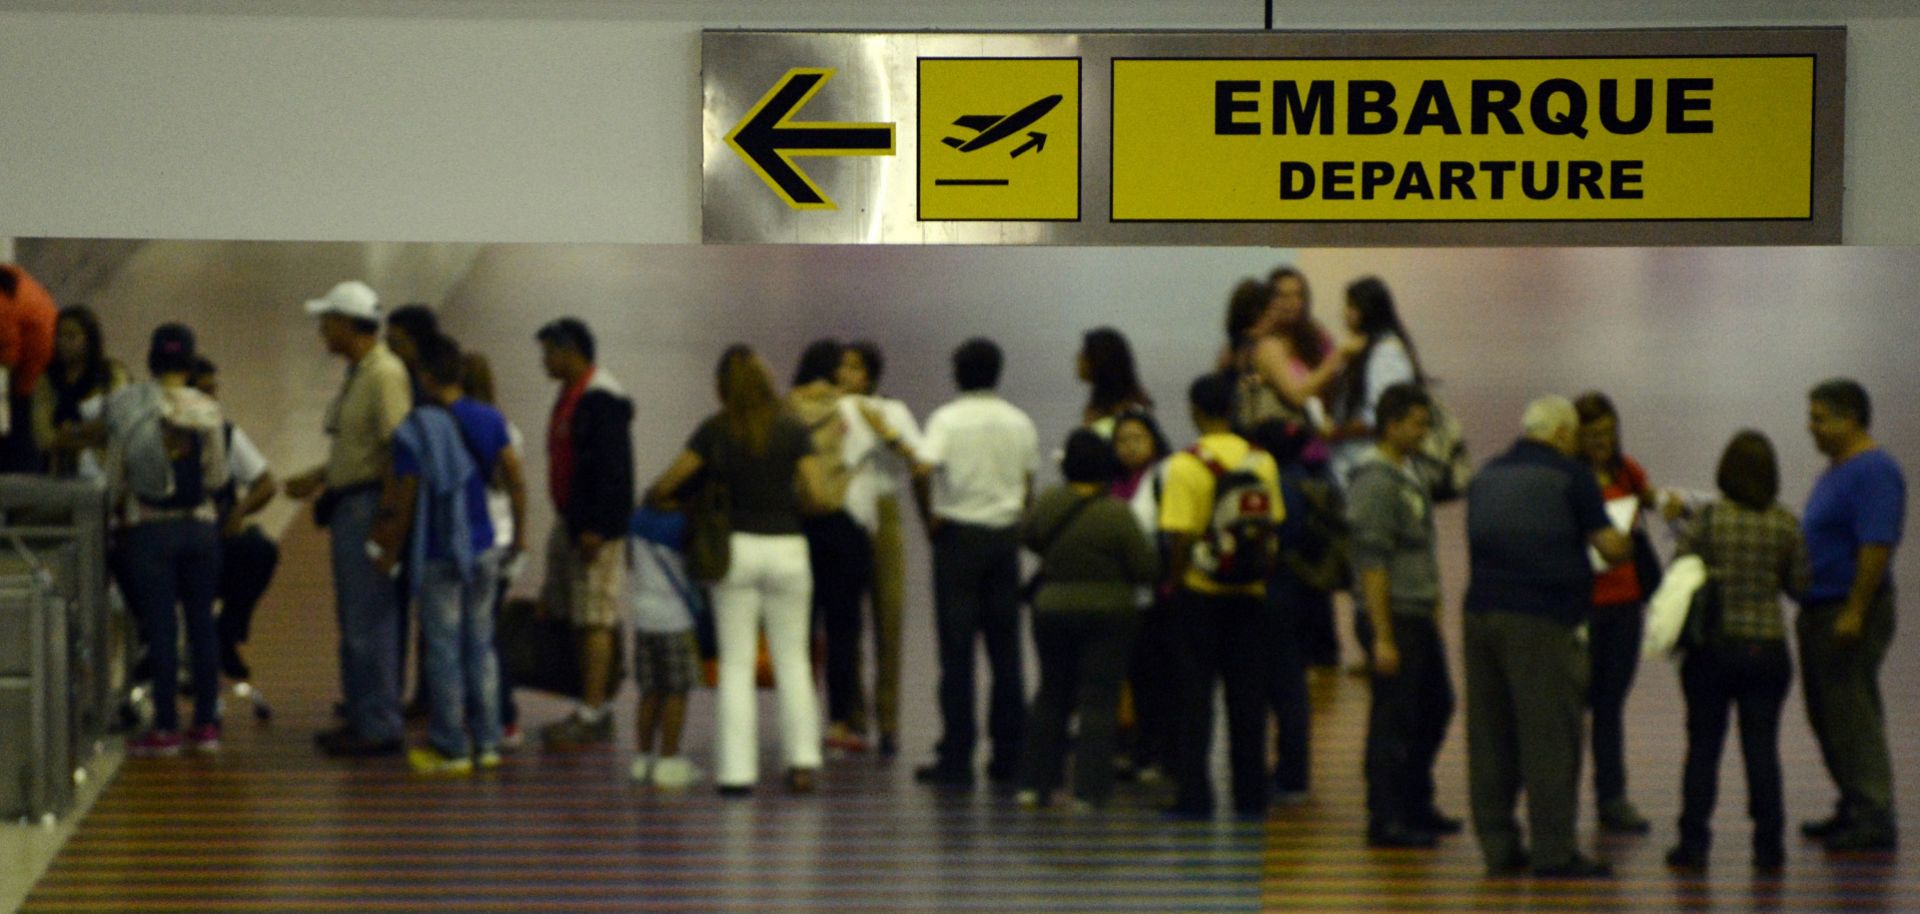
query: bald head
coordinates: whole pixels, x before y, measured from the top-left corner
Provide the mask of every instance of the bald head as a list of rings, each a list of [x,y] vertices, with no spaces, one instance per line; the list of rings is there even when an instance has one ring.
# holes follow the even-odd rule
[[[1577,450],[1579,419],[1574,406],[1567,398],[1556,395],[1548,395],[1536,399],[1528,404],[1523,415],[1523,431],[1527,439],[1548,445],[1568,456],[1573,456]]]

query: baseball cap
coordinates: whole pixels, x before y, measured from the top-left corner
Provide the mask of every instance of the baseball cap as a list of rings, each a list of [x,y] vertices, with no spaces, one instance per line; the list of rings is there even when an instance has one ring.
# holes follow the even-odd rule
[[[195,356],[195,338],[191,329],[180,323],[167,323],[159,326],[153,331],[150,342],[148,363],[150,370],[156,373],[190,370]]]
[[[307,315],[318,316],[331,313],[354,319],[379,321],[381,313],[376,293],[362,281],[348,280],[336,285],[320,298],[308,300],[305,304]]]

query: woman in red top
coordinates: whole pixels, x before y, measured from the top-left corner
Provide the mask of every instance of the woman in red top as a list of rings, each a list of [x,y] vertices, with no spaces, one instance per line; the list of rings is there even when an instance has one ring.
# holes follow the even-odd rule
[[[1642,587],[1642,564],[1655,560],[1641,530],[1635,525],[1635,560],[1596,573],[1589,641],[1593,768],[1599,823],[1604,832],[1644,835],[1651,825],[1627,799],[1624,760],[1624,705],[1638,667],[1647,594]],[[1640,498],[1642,509],[1654,507],[1654,492],[1642,467],[1621,450],[1618,415],[1609,397],[1595,390],[1576,398],[1582,460],[1591,467],[1607,501],[1630,497]]]

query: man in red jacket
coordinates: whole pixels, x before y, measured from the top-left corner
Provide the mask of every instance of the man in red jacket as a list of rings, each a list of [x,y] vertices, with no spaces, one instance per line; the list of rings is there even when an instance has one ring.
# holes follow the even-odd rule
[[[49,291],[16,264],[0,264],[0,376],[6,380],[7,408],[0,416],[0,472],[41,472],[41,455],[31,437],[31,393],[51,360],[57,311]]]

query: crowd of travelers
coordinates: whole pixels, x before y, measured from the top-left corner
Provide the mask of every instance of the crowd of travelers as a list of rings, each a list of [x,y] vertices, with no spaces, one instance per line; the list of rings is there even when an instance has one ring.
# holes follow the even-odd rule
[[[1117,329],[1086,332],[1076,365],[1090,392],[1081,423],[1047,461],[1033,420],[997,393],[1005,356],[993,340],[970,338],[951,353],[952,399],[920,420],[880,390],[887,364],[877,343],[819,340],[806,348],[783,396],[769,362],[745,343],[724,350],[714,373],[718,407],[645,486],[634,467],[635,402],[599,361],[594,332],[574,317],[545,323],[534,340],[557,393],[543,436],[553,523],[535,616],[568,622],[567,656],[535,658],[577,670],[576,708],[538,731],[549,752],[608,746],[626,630],[640,692],[634,781],[675,790],[709,779],[723,797],[751,797],[760,778],[756,687],[774,687],[785,790],[815,792],[831,757],[899,754],[906,541],[915,517],[930,546],[940,739],[914,778],[937,789],[968,789],[982,773],[1023,807],[1100,811],[1124,781],[1170,791],[1169,817],[1214,818],[1213,729],[1224,696],[1230,812],[1251,821],[1311,798],[1309,673],[1339,666],[1336,602],[1350,603],[1371,696],[1364,760],[1370,846],[1426,849],[1467,826],[1437,807],[1433,771],[1456,708],[1443,608],[1435,505],[1464,500],[1468,574],[1461,628],[1471,824],[1489,872],[1600,879],[1611,871],[1576,845],[1581,772],[1590,748],[1598,826],[1608,833],[1649,831],[1627,793],[1625,709],[1642,656],[1664,656],[1680,623],[1687,751],[1672,868],[1704,869],[1728,718],[1738,718],[1757,873],[1778,874],[1785,862],[1779,727],[1797,656],[1810,722],[1839,797],[1832,814],[1802,828],[1832,851],[1888,851],[1896,845],[1891,766],[1877,677],[1895,626],[1891,557],[1904,531],[1904,473],[1872,437],[1869,394],[1848,378],[1821,381],[1807,396],[1809,434],[1828,461],[1797,519],[1782,504],[1774,444],[1750,429],[1727,443],[1711,494],[1658,486],[1624,447],[1621,415],[1603,392],[1529,402],[1511,447],[1475,466],[1385,282],[1369,276],[1345,287],[1341,342],[1315,318],[1306,277],[1286,267],[1230,291],[1220,356],[1185,391],[1194,441],[1173,443]],[[488,360],[459,346],[423,304],[385,312],[371,287],[345,281],[304,306],[347,373],[326,414],[326,459],[278,483],[255,444],[222,416],[217,370],[184,324],[153,329],[144,381],[106,357],[99,317],[82,304],[62,308],[18,266],[0,264],[0,359],[10,403],[0,418],[0,469],[103,481],[116,507],[113,572],[145,637],[155,713],[128,751],[149,758],[218,750],[220,677],[249,678],[241,650],[279,554],[251,518],[279,494],[307,501],[328,535],[339,631],[340,725],[316,737],[330,756],[400,756],[420,776],[458,776],[498,766],[523,743],[503,619],[529,540],[522,434],[497,409]],[[690,695],[710,676],[716,722],[704,772],[682,742]],[[982,757],[977,650],[984,645],[989,684]],[[178,719],[182,643],[192,698],[189,726]],[[419,651],[414,703],[403,702],[407,655]],[[1659,524],[1677,536],[1667,561],[1649,533]],[[1027,631],[1040,669],[1032,692],[1023,663]],[[408,718],[425,717],[424,738],[408,748]]]

